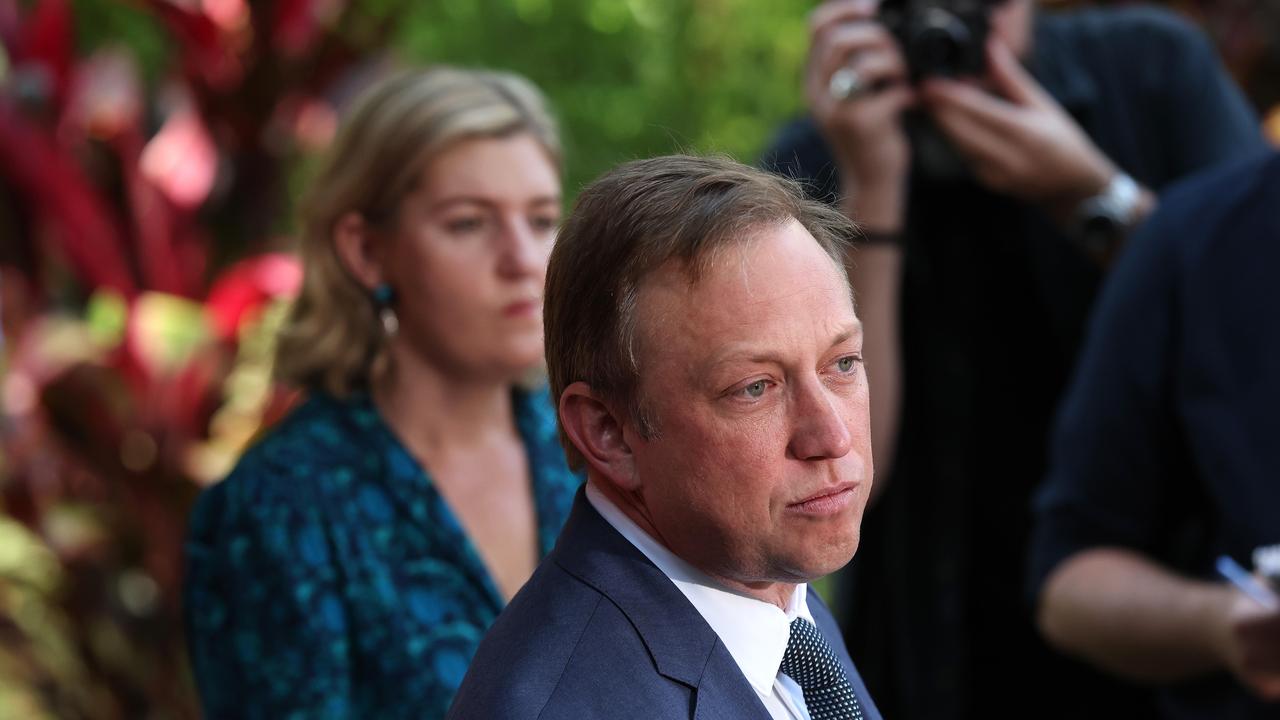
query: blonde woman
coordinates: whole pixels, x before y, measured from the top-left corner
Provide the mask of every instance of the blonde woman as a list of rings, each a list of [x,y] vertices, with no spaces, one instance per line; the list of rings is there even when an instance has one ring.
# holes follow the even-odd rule
[[[203,495],[194,511],[189,545],[186,614],[196,677],[208,717],[442,717],[482,635],[554,542],[580,480],[565,466],[546,389],[527,390],[522,383],[542,360],[541,300],[546,263],[561,211],[560,144],[542,97],[529,82],[509,74],[437,68],[394,77],[367,92],[346,123],[304,209],[304,287],[278,342],[277,373],[309,390],[308,400],[245,455],[229,477]]]

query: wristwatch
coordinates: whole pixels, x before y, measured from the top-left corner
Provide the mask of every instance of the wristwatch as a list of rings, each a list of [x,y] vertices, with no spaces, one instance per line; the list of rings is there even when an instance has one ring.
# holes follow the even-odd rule
[[[1096,257],[1108,258],[1120,244],[1135,222],[1142,190],[1133,178],[1122,172],[1117,172],[1100,193],[1082,202],[1078,208],[1076,214],[1078,240],[1085,250]]]

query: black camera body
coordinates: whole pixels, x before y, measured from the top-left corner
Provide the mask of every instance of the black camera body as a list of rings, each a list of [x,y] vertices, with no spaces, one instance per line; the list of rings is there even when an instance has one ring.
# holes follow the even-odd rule
[[[985,69],[985,47],[989,31],[990,0],[882,0],[879,10],[879,19],[900,43],[913,83],[931,76],[961,77],[981,75]]]

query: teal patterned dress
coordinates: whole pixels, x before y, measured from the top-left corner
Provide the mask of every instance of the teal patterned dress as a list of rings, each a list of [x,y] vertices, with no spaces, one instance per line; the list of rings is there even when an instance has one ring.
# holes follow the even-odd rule
[[[442,718],[483,635],[505,604],[473,545],[429,477],[385,424],[366,394],[340,400],[317,393],[245,454],[229,478],[205,491],[194,508],[186,554],[185,617],[194,671],[207,718]],[[517,426],[527,450],[537,514],[540,555],[551,550],[581,479],[567,468],[557,437],[554,412],[546,392],[514,392]]]

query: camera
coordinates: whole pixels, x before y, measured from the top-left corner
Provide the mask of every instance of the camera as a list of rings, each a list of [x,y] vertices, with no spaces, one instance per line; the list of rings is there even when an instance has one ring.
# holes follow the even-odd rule
[[[992,0],[883,0],[879,9],[880,20],[895,37],[903,50],[912,81],[916,82],[928,76],[962,77],[982,74],[985,68],[985,46],[989,30],[989,14]]]

